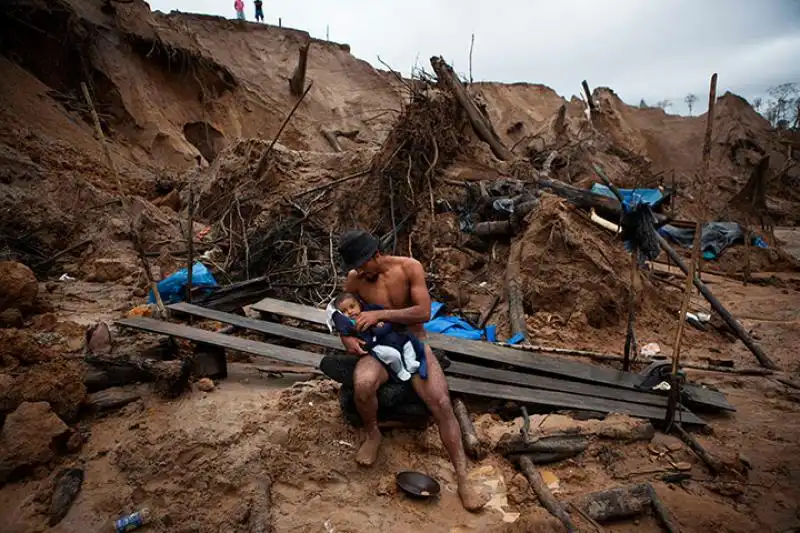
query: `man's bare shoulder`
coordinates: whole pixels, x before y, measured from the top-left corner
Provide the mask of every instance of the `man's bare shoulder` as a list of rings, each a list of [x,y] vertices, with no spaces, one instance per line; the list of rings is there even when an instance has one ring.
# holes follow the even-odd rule
[[[360,278],[355,270],[350,270],[347,275],[344,288],[345,292],[357,293],[360,286]]]
[[[424,278],[425,274],[423,265],[417,260],[411,257],[397,256],[392,256],[393,264],[396,268],[401,269],[406,278],[412,279],[420,277],[420,276]]]

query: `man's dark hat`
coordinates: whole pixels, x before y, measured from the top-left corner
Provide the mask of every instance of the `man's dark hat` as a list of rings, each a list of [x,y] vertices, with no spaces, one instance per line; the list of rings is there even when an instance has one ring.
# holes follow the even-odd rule
[[[377,239],[369,233],[363,230],[350,230],[342,235],[339,242],[338,251],[344,264],[345,269],[350,270],[357,269],[374,257],[379,248],[379,243]]]

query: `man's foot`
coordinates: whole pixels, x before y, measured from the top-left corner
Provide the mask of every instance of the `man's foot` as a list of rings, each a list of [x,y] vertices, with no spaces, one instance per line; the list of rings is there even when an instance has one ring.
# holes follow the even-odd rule
[[[479,490],[474,484],[466,480],[459,483],[458,488],[458,493],[464,508],[469,511],[476,512],[486,505],[490,499],[488,494],[484,491]]]
[[[382,438],[380,431],[376,429],[369,433],[356,454],[356,461],[359,465],[366,466],[371,466],[376,462]]]

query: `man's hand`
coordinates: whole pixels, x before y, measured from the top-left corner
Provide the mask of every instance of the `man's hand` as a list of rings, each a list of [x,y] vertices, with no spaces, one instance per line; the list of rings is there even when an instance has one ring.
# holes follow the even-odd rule
[[[359,314],[355,319],[356,325],[356,329],[361,332],[362,332],[376,325],[381,319],[379,311],[364,311]]]
[[[363,350],[363,346],[365,345],[365,341],[356,337],[348,336],[342,336],[341,338],[342,342],[348,353],[359,356],[367,355],[367,352]]]

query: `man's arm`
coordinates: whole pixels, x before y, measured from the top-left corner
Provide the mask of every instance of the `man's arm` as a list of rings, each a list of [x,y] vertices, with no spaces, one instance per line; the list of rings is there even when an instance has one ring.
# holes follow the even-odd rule
[[[387,309],[377,312],[379,320],[408,325],[413,325],[426,322],[430,319],[431,303],[431,299],[425,281],[425,274],[422,265],[418,261],[414,261],[403,267],[410,285],[410,298],[412,305],[406,308],[391,310]]]

